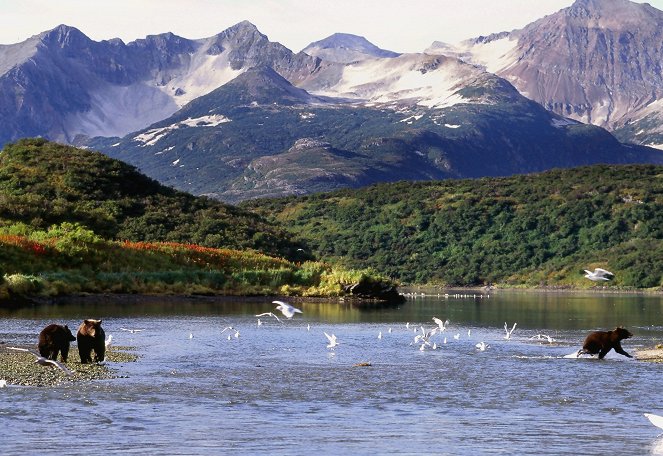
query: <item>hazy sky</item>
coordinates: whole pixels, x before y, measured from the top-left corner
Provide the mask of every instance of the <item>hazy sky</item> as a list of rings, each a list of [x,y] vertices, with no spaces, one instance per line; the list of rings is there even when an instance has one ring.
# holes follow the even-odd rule
[[[212,36],[243,20],[249,20],[272,41],[277,41],[294,51],[299,51],[308,44],[338,32],[361,35],[380,47],[400,52],[420,52],[436,40],[454,43],[463,39],[521,27],[532,21],[572,4],[574,0],[111,0],[0,0],[0,44],[16,43],[61,24],[72,25],[96,41],[118,37],[127,42],[153,34],[172,32],[186,38],[200,38]],[[663,10],[663,0],[648,0],[651,5]]]

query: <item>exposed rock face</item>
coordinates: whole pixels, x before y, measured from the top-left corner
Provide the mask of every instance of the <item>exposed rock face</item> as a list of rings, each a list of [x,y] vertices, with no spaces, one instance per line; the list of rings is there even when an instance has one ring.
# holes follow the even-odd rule
[[[301,51],[309,55],[318,57],[323,60],[331,62],[342,63],[350,63],[373,58],[388,58],[397,57],[399,54],[395,52],[382,49],[369,42],[366,38],[356,35],[341,33],[336,33],[324,39],[311,43]]]
[[[661,123],[663,108],[663,12],[646,4],[638,4],[625,0],[577,0],[572,6],[534,22],[521,30],[478,38],[465,43],[454,52],[463,58],[483,65],[489,70],[509,80],[522,93],[558,114],[615,130],[650,115],[650,121],[636,131],[625,129],[622,138],[645,144],[656,144],[663,131]],[[443,44],[437,44],[429,50],[446,52]]]

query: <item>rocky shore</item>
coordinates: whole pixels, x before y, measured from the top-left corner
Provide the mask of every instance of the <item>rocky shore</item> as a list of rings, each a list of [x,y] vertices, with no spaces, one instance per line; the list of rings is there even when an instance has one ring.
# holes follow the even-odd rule
[[[658,363],[663,363],[663,344],[659,344],[654,347],[646,349],[640,349],[635,352],[634,357],[639,360]]]
[[[8,385],[31,386],[55,386],[60,384],[67,383],[117,378],[121,377],[116,366],[117,363],[135,362],[138,356],[133,353],[135,347],[121,346],[111,346],[107,349],[105,362],[101,364],[81,364],[77,350],[70,350],[67,363],[64,365],[73,373],[69,375],[54,366],[42,366],[35,363],[35,357],[31,353],[11,350],[7,347],[27,348],[36,351],[36,346],[1,344],[0,349],[0,380],[5,380]]]

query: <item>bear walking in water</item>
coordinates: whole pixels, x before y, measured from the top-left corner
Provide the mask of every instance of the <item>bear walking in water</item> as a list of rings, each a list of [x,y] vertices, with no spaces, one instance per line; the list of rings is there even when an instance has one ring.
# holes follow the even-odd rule
[[[590,333],[585,340],[582,348],[577,352],[577,356],[584,354],[599,354],[599,359],[603,359],[608,352],[613,349],[618,353],[631,358],[633,357],[625,351],[621,346],[620,342],[633,336],[634,335],[624,328],[618,327],[611,331],[598,331]]]
[[[70,346],[70,342],[76,340],[67,325],[50,324],[43,329],[39,334],[38,347],[40,355],[45,358],[56,361],[59,352],[63,362],[67,362],[68,354]]]
[[[95,355],[94,362],[99,362],[104,361],[105,355],[105,334],[103,329],[101,326],[102,320],[85,319],[78,329],[77,336],[78,349],[81,361],[84,364],[92,362],[91,354],[94,349]]]

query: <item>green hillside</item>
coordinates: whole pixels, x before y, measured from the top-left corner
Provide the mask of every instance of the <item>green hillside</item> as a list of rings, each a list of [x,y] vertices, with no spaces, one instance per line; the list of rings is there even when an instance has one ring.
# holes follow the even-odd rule
[[[655,288],[663,286],[663,167],[648,165],[597,165],[507,178],[485,178],[474,180],[449,180],[433,182],[382,184],[359,190],[345,190],[302,197],[248,202],[243,207],[254,210],[287,227],[312,248],[315,255],[348,267],[369,267],[407,283],[453,285],[480,285],[492,283],[509,285],[590,287],[597,285],[584,278],[582,270],[602,267],[616,273],[615,280],[603,285],[615,287]]]
[[[198,244],[203,246],[242,249],[250,248],[273,255],[293,257],[299,248],[290,241],[290,236],[282,229],[247,211],[206,198],[196,197],[164,186],[136,171],[134,167],[101,154],[38,139],[26,139],[7,145],[0,153],[0,228],[20,224],[27,225],[26,230],[46,230],[51,226],[67,222],[83,225],[105,239],[137,241],[165,241]]]

